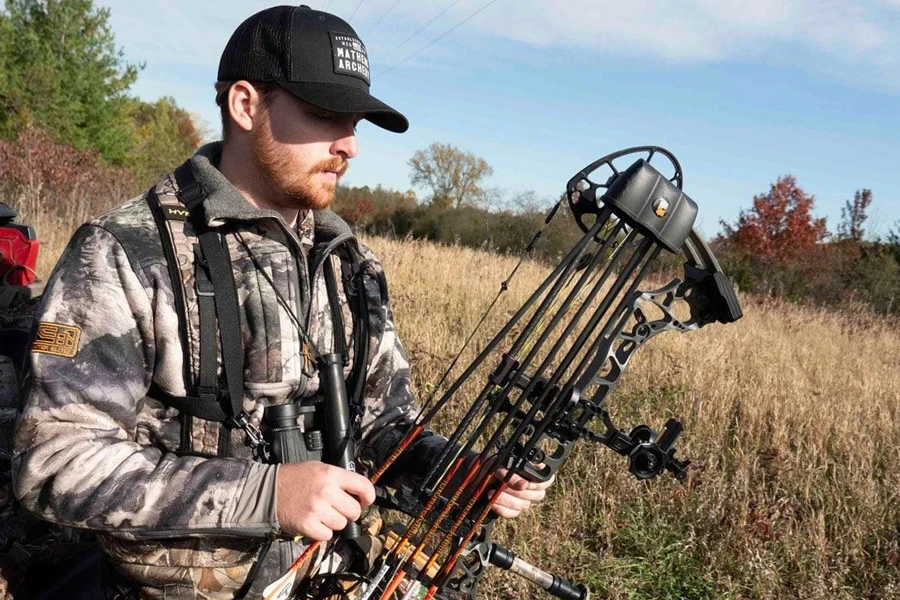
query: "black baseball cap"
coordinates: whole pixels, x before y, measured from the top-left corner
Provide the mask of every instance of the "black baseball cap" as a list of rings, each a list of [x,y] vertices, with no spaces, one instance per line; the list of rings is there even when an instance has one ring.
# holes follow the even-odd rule
[[[240,80],[274,82],[301,99],[319,108],[338,113],[360,113],[372,123],[390,131],[401,133],[408,129],[408,120],[401,113],[369,94],[370,74],[366,48],[350,25],[337,16],[303,6],[275,6],[256,13],[239,25],[229,40],[221,57],[218,72],[218,81],[235,81]]]

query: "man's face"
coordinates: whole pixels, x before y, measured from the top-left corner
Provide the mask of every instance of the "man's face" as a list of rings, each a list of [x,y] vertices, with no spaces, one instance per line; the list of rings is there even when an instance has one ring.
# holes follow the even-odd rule
[[[270,193],[270,201],[280,208],[291,208],[303,210],[319,210],[327,207],[332,203],[337,182],[347,169],[349,159],[356,155],[355,127],[360,115],[334,113],[319,109],[300,100],[283,90],[275,90],[269,96],[268,106],[262,106],[251,132],[252,156],[255,167]]]

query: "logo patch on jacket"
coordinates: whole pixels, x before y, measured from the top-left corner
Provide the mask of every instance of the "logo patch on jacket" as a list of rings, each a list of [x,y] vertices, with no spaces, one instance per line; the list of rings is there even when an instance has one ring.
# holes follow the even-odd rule
[[[78,351],[81,329],[75,326],[66,325],[49,322],[39,322],[34,340],[31,348],[32,352],[37,352],[69,358],[75,357]]]

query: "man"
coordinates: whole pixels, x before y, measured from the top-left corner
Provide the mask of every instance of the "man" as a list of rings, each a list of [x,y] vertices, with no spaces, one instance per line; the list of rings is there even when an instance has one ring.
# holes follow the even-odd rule
[[[284,573],[310,540],[327,540],[357,518],[376,496],[371,482],[360,474],[316,460],[278,464],[264,461],[256,434],[266,410],[293,402],[308,408],[321,405],[320,380],[309,355],[357,349],[347,290],[328,281],[329,270],[354,269],[362,274],[355,292],[365,297],[369,347],[360,402],[361,442],[377,463],[396,445],[415,415],[407,359],[394,330],[380,265],[328,208],[337,183],[357,151],[355,129],[361,118],[397,133],[407,130],[407,118],[369,94],[369,66],[365,48],[349,25],[335,16],[305,7],[280,6],[257,13],[239,26],[222,52],[216,95],[223,112],[224,142],[203,146],[193,158],[143,195],[82,227],[74,236],[47,285],[32,352],[28,394],[15,439],[16,494],[31,511],[48,520],[96,531],[109,564],[107,588],[148,598],[253,598]],[[511,518],[543,497],[546,486],[518,480],[499,500],[496,513]],[[224,316],[227,295],[218,288],[208,239],[221,240],[239,302],[238,315]],[[201,418],[190,405],[206,395],[236,406],[226,419]],[[227,334],[239,321],[240,375],[230,372]],[[204,330],[203,309],[207,297],[214,295],[220,342]],[[427,434],[415,443],[417,457],[430,456],[445,442]],[[407,460],[393,478],[415,475],[416,466]],[[316,444],[302,437],[310,454]],[[213,353],[202,349],[212,339]]]

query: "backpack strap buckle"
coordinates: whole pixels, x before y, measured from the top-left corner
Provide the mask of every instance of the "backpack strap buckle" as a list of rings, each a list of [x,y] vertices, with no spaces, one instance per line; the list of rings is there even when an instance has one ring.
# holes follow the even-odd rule
[[[242,411],[229,419],[228,423],[231,427],[241,429],[245,433],[247,444],[256,456],[264,462],[268,462],[271,455],[268,443],[263,436],[261,432],[256,426],[252,424],[246,411]]]

